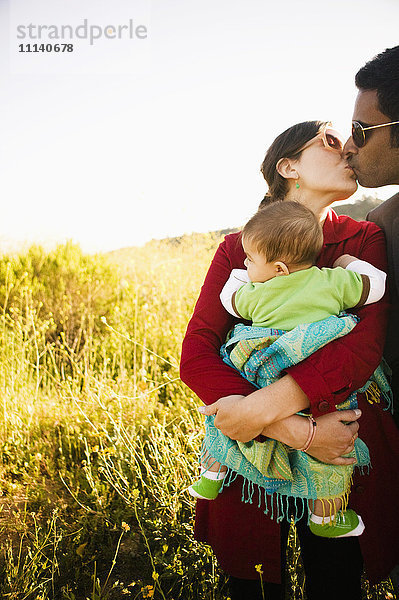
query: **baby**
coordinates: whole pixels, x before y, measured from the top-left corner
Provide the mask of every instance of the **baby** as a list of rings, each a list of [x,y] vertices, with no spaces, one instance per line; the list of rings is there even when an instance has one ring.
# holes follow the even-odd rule
[[[335,261],[332,269],[326,268],[319,269],[314,264],[323,244],[322,228],[315,215],[300,203],[284,201],[272,203],[258,211],[242,229],[242,243],[246,256],[244,263],[246,269],[234,269],[220,295],[222,304],[233,316],[252,321],[253,326],[289,331],[301,324],[319,321],[340,313],[345,310],[378,301],[384,295],[386,274],[369,264],[349,255],[342,255]],[[325,501],[316,499],[308,502],[311,513],[309,524],[313,533],[323,537],[345,537],[362,535],[364,527],[361,517],[352,510],[342,511],[342,497],[329,500],[330,516],[326,516]],[[210,500],[216,498],[222,485],[227,468],[205,453],[202,463],[202,477],[189,487],[190,494],[196,497]],[[309,416],[309,435],[301,451],[307,451],[313,442],[315,431],[315,421]]]

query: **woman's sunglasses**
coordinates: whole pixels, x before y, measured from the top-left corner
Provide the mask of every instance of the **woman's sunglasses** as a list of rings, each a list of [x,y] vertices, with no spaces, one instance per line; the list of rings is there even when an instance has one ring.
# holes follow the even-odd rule
[[[366,143],[366,136],[365,132],[369,130],[399,124],[399,121],[387,123],[371,126],[364,127],[362,124],[357,121],[352,121],[352,138],[355,145],[359,148],[363,147]]]
[[[301,152],[312,144],[317,138],[321,138],[322,141],[325,147],[342,153],[345,141],[343,137],[339,132],[332,128],[327,127],[322,130],[313,138],[302,147],[298,152]]]

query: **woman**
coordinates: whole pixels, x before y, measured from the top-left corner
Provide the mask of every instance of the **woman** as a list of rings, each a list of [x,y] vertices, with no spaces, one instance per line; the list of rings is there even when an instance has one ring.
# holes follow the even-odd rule
[[[209,412],[218,411],[214,423],[230,438],[245,442],[262,434],[297,448],[302,447],[308,435],[307,421],[294,413],[309,407],[317,423],[316,436],[308,452],[317,459],[334,464],[343,464],[351,460],[341,456],[352,450],[357,435],[359,414],[354,411],[336,412],[336,406],[352,392],[362,387],[381,360],[386,322],[386,304],[385,300],[358,310],[360,321],[353,331],[342,339],[332,342],[301,363],[287,370],[286,376],[267,388],[257,390],[219,359],[219,349],[235,320],[220,305],[219,294],[233,267],[242,269],[245,257],[238,234],[231,234],[219,246],[208,273],[183,343],[181,366],[181,379],[207,404],[217,403]],[[352,600],[361,599],[360,582],[364,559],[368,578],[373,583],[388,575],[399,554],[399,530],[395,512],[399,490],[399,471],[388,468],[399,459],[399,438],[391,416],[381,404],[370,404],[359,395],[361,437],[369,447],[373,468],[367,476],[356,475],[350,499],[350,506],[363,517],[367,529],[361,537],[333,540],[318,538],[309,533],[305,521],[297,524],[306,575],[306,589],[309,600],[336,598]],[[326,136],[327,123],[306,122],[292,127],[279,136],[269,149],[261,167],[272,197],[300,201],[318,215],[323,226],[324,244],[317,261],[319,267],[331,267],[337,257],[346,253],[370,262],[382,270],[387,270],[383,233],[372,223],[357,222],[345,216],[338,217],[329,207],[333,202],[351,197],[357,187],[354,173],[345,162],[338,134]],[[211,545],[222,567],[229,576],[232,600],[262,598],[255,566],[261,563],[267,598],[284,598],[283,580],[287,527],[266,515],[254,504],[241,502],[242,483],[238,479],[213,502],[197,501],[196,538]],[[389,494],[386,487],[387,478],[390,482]]]

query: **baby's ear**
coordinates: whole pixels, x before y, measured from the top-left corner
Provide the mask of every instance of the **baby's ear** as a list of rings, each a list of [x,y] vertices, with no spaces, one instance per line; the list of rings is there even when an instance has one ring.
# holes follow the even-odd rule
[[[288,266],[283,262],[281,261],[276,261],[274,264],[276,275],[276,276],[285,275],[289,275],[290,273]]]

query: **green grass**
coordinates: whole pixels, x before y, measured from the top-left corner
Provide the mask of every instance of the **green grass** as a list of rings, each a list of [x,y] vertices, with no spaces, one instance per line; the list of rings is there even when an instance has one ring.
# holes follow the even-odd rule
[[[32,600],[63,599],[67,600],[130,599],[218,600],[227,596],[225,582],[209,549],[193,540],[193,499],[182,492],[193,477],[203,430],[195,396],[179,381],[178,366],[181,342],[205,273],[218,241],[217,235],[183,237],[178,241],[151,242],[142,248],[95,256],[84,255],[79,248],[68,243],[47,254],[37,246],[22,256],[0,258],[0,457],[1,496],[0,501],[0,597],[5,599]],[[293,529],[289,547],[290,598],[303,598],[303,572]],[[387,598],[391,588],[388,582],[370,591],[365,582],[365,598]]]

